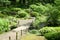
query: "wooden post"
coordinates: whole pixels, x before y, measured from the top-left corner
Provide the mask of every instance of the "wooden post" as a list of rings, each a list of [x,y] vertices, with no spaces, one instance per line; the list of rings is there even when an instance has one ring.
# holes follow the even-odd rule
[[[28,27],[27,29],[26,27],[28,33],[29,30]]]
[[[11,40],[11,37],[9,35],[9,40]]]
[[[22,35],[22,29],[21,31],[21,37]]]
[[[26,33],[26,28],[25,30],[25,35]]]
[[[17,27],[19,27],[19,21],[17,21]]]
[[[18,32],[16,32],[16,40],[18,40]]]

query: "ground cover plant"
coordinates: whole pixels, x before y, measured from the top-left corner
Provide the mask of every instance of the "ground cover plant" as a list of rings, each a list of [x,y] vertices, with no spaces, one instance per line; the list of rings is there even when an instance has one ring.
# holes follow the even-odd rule
[[[45,37],[49,40],[59,40],[60,38],[60,32],[53,32],[45,34]]]
[[[10,30],[9,24],[9,20],[8,19],[4,19],[0,18],[0,33],[6,32]]]
[[[39,31],[41,35],[45,35],[47,33],[56,32],[60,32],[60,27],[45,27],[39,30]]]

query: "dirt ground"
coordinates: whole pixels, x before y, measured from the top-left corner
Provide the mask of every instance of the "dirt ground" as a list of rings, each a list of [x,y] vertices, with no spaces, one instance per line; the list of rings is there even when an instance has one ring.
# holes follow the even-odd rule
[[[29,34],[25,36],[24,37],[23,35],[21,40],[46,40],[44,36],[37,36],[33,34]]]

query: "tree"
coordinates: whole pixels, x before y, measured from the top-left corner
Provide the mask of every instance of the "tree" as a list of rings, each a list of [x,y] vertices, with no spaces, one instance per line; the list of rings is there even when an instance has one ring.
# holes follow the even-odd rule
[[[9,4],[10,6],[10,1],[8,0],[0,0],[1,7],[2,6],[6,6],[6,8]]]

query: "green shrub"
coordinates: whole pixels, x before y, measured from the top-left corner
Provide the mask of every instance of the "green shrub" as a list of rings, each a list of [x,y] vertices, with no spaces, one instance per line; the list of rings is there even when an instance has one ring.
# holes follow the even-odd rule
[[[12,16],[8,16],[7,19],[8,19],[10,24],[10,28],[13,29],[17,27],[17,18]]]
[[[10,30],[9,23],[8,19],[4,19],[0,18],[0,33],[6,32]]]
[[[50,10],[49,17],[47,19],[48,26],[58,26],[59,24],[58,25],[59,21],[58,20],[60,16],[59,10],[57,8],[53,8]]]
[[[54,27],[54,29],[58,32],[60,32],[60,27]]]
[[[39,13],[35,12],[33,12],[29,14],[33,17],[35,17],[39,16]]]
[[[7,0],[0,0],[1,7],[2,6],[6,6],[6,7],[10,5],[11,3],[11,1]]]
[[[34,11],[40,13],[38,14],[43,14],[48,13],[46,12],[50,9],[49,8],[41,4],[39,5],[30,5],[30,8]]]
[[[38,31],[34,29],[29,31],[29,32],[33,34],[37,34],[38,32]]]
[[[6,8],[2,10],[2,13],[6,15],[7,15],[10,10],[9,8]]]
[[[54,4],[54,1],[56,0],[40,0],[41,3],[46,4],[51,3],[49,4]]]
[[[47,34],[45,34],[50,32],[57,32],[56,28],[55,27],[45,27],[41,29],[39,31],[41,33],[41,35]],[[60,29],[58,29],[59,31]],[[59,28],[59,27],[58,27]]]
[[[32,24],[32,25],[35,29],[39,29],[44,26],[46,26],[46,22],[47,16],[41,15],[42,16],[37,16],[36,15],[35,20]]]
[[[18,11],[22,10],[19,8],[6,8],[8,9],[4,9],[2,12],[7,15],[12,16],[14,16],[18,14]]]
[[[16,11],[17,12],[21,10],[21,8],[11,8],[11,11]]]
[[[50,32],[52,33],[48,33],[44,35],[47,40],[60,40],[60,32]]]
[[[31,17],[36,17],[40,15],[38,12],[35,12],[31,9],[26,9],[25,11],[30,14]]]
[[[0,14],[0,18],[5,18],[3,17],[7,16],[1,13]]]
[[[56,4],[56,6],[60,6],[60,0],[56,0],[54,1]]]
[[[4,8],[6,9],[2,10],[2,13],[5,15],[13,16],[18,14],[19,13],[17,12],[22,10],[19,8]]]
[[[8,16],[16,15],[18,13],[14,11],[10,11],[12,10],[10,8],[6,8],[4,9],[3,9],[1,13],[5,15],[10,15]]]
[[[17,15],[18,13],[18,11],[22,10],[19,8],[11,8],[10,14],[13,15]]]
[[[41,23],[40,19],[41,21],[40,16],[36,16],[38,17],[35,17],[35,21],[32,23],[32,27],[34,27],[36,29],[40,29],[40,25],[39,27],[40,23],[39,25],[40,21]]]
[[[30,8],[29,9],[25,9],[25,10],[27,13],[31,13],[32,11]]]
[[[39,20],[40,23],[42,23],[42,22],[46,22],[47,26],[58,26],[59,24],[58,24],[60,22],[58,20],[60,16],[59,10],[58,9],[50,4],[46,4],[46,5],[38,4],[38,5],[30,5],[30,7],[32,11],[37,12],[37,14],[32,12],[32,14],[34,14],[34,15],[31,16],[37,16],[38,13],[40,17],[39,19],[36,18],[37,20]],[[36,15],[35,14],[36,14]],[[40,19],[40,20],[39,20]]]
[[[22,11],[18,11],[18,13],[17,17],[20,18],[24,18],[27,17],[25,18],[29,17],[29,14],[27,12],[20,10]]]

